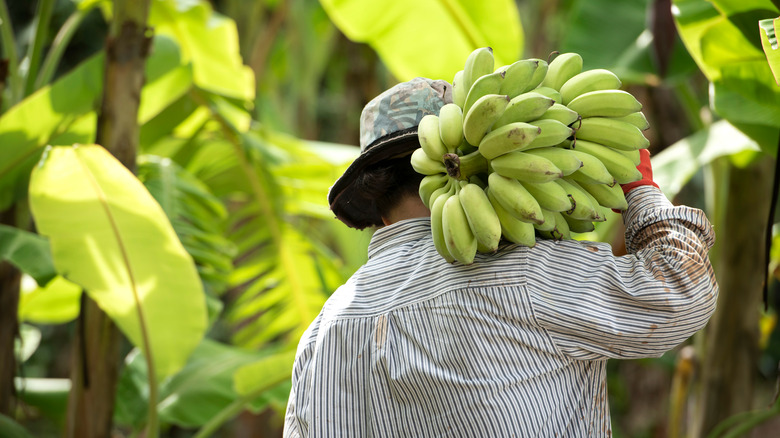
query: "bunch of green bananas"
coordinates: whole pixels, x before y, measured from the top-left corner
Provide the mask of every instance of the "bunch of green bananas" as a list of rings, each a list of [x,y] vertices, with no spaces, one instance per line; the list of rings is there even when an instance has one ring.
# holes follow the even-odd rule
[[[642,176],[636,167],[639,162],[639,149],[648,147],[649,142],[642,132],[649,127],[640,102],[629,93],[620,89],[622,81],[606,68],[583,71],[582,57],[576,53],[562,53],[549,62],[537,58],[523,59],[495,69],[492,48],[484,47],[473,51],[453,79],[453,102],[442,107],[439,114],[425,116],[417,129],[421,147],[412,154],[411,161],[416,171],[425,175],[420,186],[420,196],[431,211],[431,225],[434,243],[439,253],[449,262],[472,263],[477,252],[495,252],[501,239],[532,247],[537,238],[568,239],[575,233],[593,231],[595,222],[606,220],[605,208],[622,210],[628,207],[620,185],[639,180]]]

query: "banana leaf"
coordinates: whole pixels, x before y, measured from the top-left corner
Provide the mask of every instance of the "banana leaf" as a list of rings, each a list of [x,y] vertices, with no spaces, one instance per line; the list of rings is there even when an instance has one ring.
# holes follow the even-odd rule
[[[23,272],[28,274],[35,279],[39,286],[44,286],[57,275],[52,259],[48,241],[37,234],[6,225],[0,224],[0,260],[7,260]]]
[[[178,371],[201,340],[207,327],[206,305],[202,286],[192,259],[183,248],[162,209],[137,178],[103,148],[97,145],[49,148],[32,174],[30,184],[30,207],[39,232],[50,239],[55,265],[63,276],[84,288],[90,296],[112,319],[133,344],[143,349],[147,359],[153,363],[158,376],[162,378]]]
[[[493,48],[497,66],[511,63],[522,57],[524,46],[524,35],[518,10],[515,2],[508,0],[474,2],[466,0],[435,1],[399,0],[352,0],[346,1],[320,0],[321,4],[337,27],[351,40],[370,44],[397,80],[404,81],[420,76],[451,81],[455,73],[462,68],[469,53],[476,48],[489,46]]]
[[[776,84],[780,86],[780,48],[777,37],[777,31],[780,26],[780,18],[760,20],[759,23],[762,46],[771,70],[774,76]]]
[[[43,324],[61,324],[74,320],[80,312],[80,300],[83,289],[78,285],[69,281],[63,277],[58,275],[43,287],[37,287],[29,290],[23,285],[19,302],[18,315],[19,321]]]

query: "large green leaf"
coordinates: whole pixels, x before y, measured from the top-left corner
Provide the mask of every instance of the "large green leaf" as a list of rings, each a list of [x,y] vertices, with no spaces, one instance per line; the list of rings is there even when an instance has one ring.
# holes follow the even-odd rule
[[[22,426],[11,418],[3,414],[0,414],[0,436],[7,438],[32,438],[33,436]]]
[[[23,272],[32,276],[39,285],[44,286],[57,275],[51,256],[48,240],[37,234],[6,225],[0,224],[0,260],[7,260]]]
[[[0,119],[0,210],[4,210],[15,201],[25,196],[30,171],[39,158],[43,148],[48,144],[59,144],[52,142],[53,137],[69,130],[72,125],[93,111],[102,91],[102,79],[103,54],[94,56],[51,85],[42,88],[18,104],[9,109]]]
[[[156,371],[161,378],[179,370],[202,338],[207,326],[206,306],[202,286],[192,259],[183,248],[162,209],[137,178],[103,148],[97,145],[79,146],[50,148],[32,174],[30,185],[30,207],[40,233],[49,237],[56,268],[68,279],[82,286],[97,303],[116,323],[133,344],[140,347],[152,360]]]
[[[763,50],[766,56],[771,70],[774,76],[776,84],[780,86],[780,46],[778,42],[777,32],[780,27],[780,17],[773,19],[768,19],[759,21],[760,33]]]
[[[44,147],[48,145],[69,145],[77,142],[86,143],[94,141],[95,113],[102,92],[104,56],[101,52],[81,64],[52,84],[42,88],[0,116],[0,211],[26,195],[29,173],[39,158]],[[182,64],[179,48],[172,39],[162,36],[154,37],[150,56],[146,63],[147,80],[142,91],[139,119],[142,124],[157,115],[177,100],[192,87],[192,74],[189,66]]]
[[[680,33],[689,51],[703,72],[712,83],[711,106],[717,114],[738,126],[747,125],[763,125],[774,129],[769,131],[760,129],[745,132],[763,148],[770,151],[776,148],[776,136],[770,134],[780,127],[780,93],[761,47],[760,36],[756,26],[760,19],[776,16],[779,11],[774,2],[757,0],[742,4],[734,1],[674,0],[674,13]]]
[[[580,0],[575,2],[571,12],[567,18],[562,44],[559,50],[563,52],[575,52],[581,54],[583,58],[584,69],[607,68],[618,74],[623,82],[644,83],[657,79],[660,73],[653,51],[654,37],[652,30],[648,28],[650,18],[648,15],[652,9],[650,0],[622,2],[615,2],[611,0]],[[679,38],[675,38],[669,59],[666,73],[666,77],[683,77],[696,69],[696,65],[688,54]]]
[[[209,190],[203,183],[170,159],[151,155],[139,156],[137,175],[164,210],[184,247],[194,260],[207,291],[214,295],[219,295],[227,288],[228,277],[232,269],[232,259],[235,253],[234,245],[224,237],[227,223],[227,211],[223,204]]]
[[[244,65],[240,55],[237,30],[234,21],[214,12],[209,2],[202,0],[191,1],[171,0],[160,0],[153,2],[149,17],[149,24],[154,27],[157,34],[170,36],[177,41],[182,50],[182,58],[185,63],[192,63],[193,82],[200,88],[229,97],[249,101],[253,99],[255,94],[254,76],[250,68]]]
[[[204,337],[203,342],[195,349],[185,367],[160,385],[160,399],[158,405],[158,411],[162,422],[183,427],[200,427],[239,397],[239,393],[235,390],[233,376],[235,372],[245,365],[257,362],[274,352],[244,350],[237,347],[224,344]],[[142,426],[145,419],[148,402],[145,392],[146,366],[138,350],[134,350],[128,356],[121,376],[116,399],[117,406],[115,419],[120,423],[137,428]]]
[[[652,158],[653,178],[667,197],[672,200],[690,179],[704,166],[708,164],[718,157],[738,154],[747,151],[760,151],[759,145],[726,121],[722,120],[713,124],[707,128],[698,132],[671,145]]]
[[[497,65],[512,63],[523,55],[524,36],[518,11],[514,1],[508,0],[483,1],[455,0],[426,1],[408,0],[319,0],[322,5],[338,28],[351,40],[370,44],[398,80],[408,80],[420,76],[436,79],[452,80],[454,73],[463,68],[464,62],[471,51],[479,47],[493,47]]]

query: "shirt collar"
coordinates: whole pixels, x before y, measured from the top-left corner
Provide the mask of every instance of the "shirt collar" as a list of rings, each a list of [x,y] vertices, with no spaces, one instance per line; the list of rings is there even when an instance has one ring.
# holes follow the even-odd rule
[[[423,238],[430,234],[430,217],[422,217],[403,220],[379,229],[372,235],[368,248],[368,257],[369,259],[387,249],[396,246]]]

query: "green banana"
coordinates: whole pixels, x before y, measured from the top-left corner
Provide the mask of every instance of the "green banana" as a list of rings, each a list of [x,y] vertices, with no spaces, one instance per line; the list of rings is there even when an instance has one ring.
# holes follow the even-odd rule
[[[515,122],[497,128],[485,135],[479,143],[478,150],[486,159],[490,160],[512,151],[522,149],[532,142],[542,131],[539,127],[522,122]]]
[[[450,179],[446,174],[435,174],[423,177],[420,183],[418,191],[421,199],[426,207],[430,208],[430,201],[434,193],[438,190],[447,188],[447,185]]]
[[[552,88],[556,90],[560,90],[564,83],[582,71],[583,62],[582,58],[578,53],[572,52],[561,53],[550,62],[544,79],[541,84],[541,86]]]
[[[443,227],[443,208],[446,202],[454,193],[456,189],[452,188],[449,191],[436,198],[431,205],[431,227],[433,243],[439,254],[449,263],[453,263],[455,259],[449,251],[446,246]]]
[[[544,86],[539,87],[535,88],[531,91],[541,94],[548,97],[552,99],[556,102],[561,102],[561,96],[559,92],[553,88]]]
[[[543,222],[541,223],[534,223],[533,225],[536,230],[541,231],[552,231],[555,227],[555,219],[554,212],[546,209],[542,208]]]
[[[549,67],[547,61],[541,59],[535,58],[531,58],[529,59],[538,63],[536,70],[535,70],[530,82],[527,86],[523,91],[524,92],[532,91],[534,89],[540,86],[546,75]]]
[[[523,182],[522,184],[537,201],[542,208],[548,210],[558,212],[574,210],[575,206],[574,201],[568,195],[564,188],[555,180],[543,183],[539,183]]]
[[[521,151],[512,151],[497,157],[490,161],[490,166],[494,172],[502,176],[516,179],[522,182],[530,182],[541,183],[551,181],[563,177],[563,172],[551,161],[541,156],[529,154]]]
[[[461,156],[467,155],[477,150],[477,146],[472,145],[468,143],[468,142],[464,137],[456,150],[456,153]]]
[[[625,150],[616,149],[612,149],[630,159],[635,166],[639,165],[641,160],[641,156],[639,150],[623,151]]]
[[[535,73],[538,68],[539,64],[538,60],[526,59],[522,59],[510,64],[505,71],[506,75],[500,89],[499,93],[508,95],[511,99],[523,93],[528,88]]]
[[[507,105],[503,113],[494,124],[491,129],[494,129],[515,122],[528,122],[537,119],[547,112],[555,102],[550,98],[534,92],[527,92],[518,95],[511,99]]]
[[[434,175],[440,173],[446,173],[446,169],[442,160],[439,161],[431,159],[422,148],[417,148],[411,155],[411,163],[414,170],[423,175]]]
[[[574,149],[569,149],[579,160],[583,162],[583,166],[575,172],[569,175],[570,178],[578,182],[582,181],[594,183],[607,184],[614,184],[615,181],[613,176],[598,158],[590,154],[577,150],[577,142],[575,142]]]
[[[471,229],[480,246],[479,251],[491,253],[497,251],[501,236],[501,225],[498,217],[483,189],[477,184],[463,182],[459,194],[461,204],[468,220]]]
[[[563,216],[563,214],[559,212],[553,212],[554,220],[555,225],[553,230],[549,231],[539,231],[539,234],[543,237],[554,240],[567,240],[571,238],[570,230],[567,222]]]
[[[577,184],[563,178],[555,181],[564,191],[571,200],[573,208],[566,211],[566,215],[578,220],[589,221],[602,221],[606,219],[600,213],[598,203],[593,203],[589,194]]]
[[[442,143],[450,153],[455,152],[463,140],[463,113],[461,107],[453,103],[443,105],[439,112],[439,135]]]
[[[581,115],[562,104],[558,103],[554,103],[551,107],[540,116],[539,119],[551,119],[556,120],[567,126],[571,125],[579,119]]]
[[[624,194],[620,185],[616,184],[611,185],[605,184],[590,183],[578,181],[581,187],[593,196],[601,206],[617,210],[623,210],[627,209],[627,203]]]
[[[447,198],[444,204],[442,214],[442,226],[444,239],[447,249],[454,259],[459,262],[466,265],[473,263],[477,250],[477,241],[471,229],[459,196],[459,191]]]
[[[487,188],[485,191],[492,206],[499,220],[501,227],[501,231],[503,238],[513,243],[522,245],[528,247],[532,247],[536,244],[535,237],[535,229],[533,224],[519,220],[510,214],[491,193],[490,188]]]
[[[601,161],[612,176],[619,184],[625,184],[642,179],[642,175],[631,159],[612,148],[585,140],[579,140],[575,142],[575,150],[589,154],[597,158]]]
[[[464,82],[464,70],[460,70],[454,74],[452,85],[452,94],[453,102],[457,105],[462,108],[465,102],[468,90]]]
[[[543,215],[541,208],[536,200],[520,182],[513,178],[505,177],[495,172],[488,175],[488,182],[489,190],[500,204],[507,212],[520,221],[539,224],[543,222]]]
[[[623,117],[642,110],[642,104],[631,94],[622,90],[598,90],[589,92],[579,95],[566,105],[572,110],[575,111],[583,118],[592,117]]]
[[[465,114],[463,125],[463,134],[467,141],[472,145],[477,146],[488,131],[495,122],[502,114],[508,104],[509,100],[506,95],[494,94],[489,94],[479,98]]]
[[[463,83],[467,94],[477,79],[494,71],[494,59],[492,47],[482,47],[474,50],[467,56],[463,71]]]
[[[593,69],[579,73],[568,80],[561,86],[560,91],[562,98],[562,103],[566,105],[578,96],[588,92],[599,90],[619,89],[622,85],[620,79],[612,71],[605,69]]]
[[[637,127],[642,131],[644,131],[650,128],[649,123],[645,115],[640,111],[638,111],[623,117],[615,118],[615,119],[627,122]]]
[[[564,219],[565,219],[570,230],[570,232],[579,233],[585,233],[590,232],[595,230],[595,226],[593,222],[588,220],[583,220],[575,219],[569,215],[563,214]]]
[[[448,149],[442,141],[440,134],[440,120],[438,116],[433,114],[428,114],[423,116],[418,125],[418,138],[421,148],[431,160],[441,161],[444,154],[448,153]]]
[[[469,110],[478,99],[486,95],[493,94],[505,94],[499,92],[504,81],[505,72],[495,72],[476,78],[467,95],[463,108],[463,113],[468,113]]]
[[[583,166],[582,161],[568,149],[557,147],[544,147],[524,151],[530,154],[544,157],[553,162],[562,172],[564,176],[570,175]]]
[[[541,132],[525,149],[529,149],[553,146],[557,145],[566,140],[575,133],[574,129],[555,119],[538,119],[527,123],[540,128]]]
[[[641,130],[632,124],[624,121],[606,117],[589,117],[581,120],[576,126],[576,131],[575,138],[591,141],[622,150],[633,150],[647,148],[649,145],[649,141],[644,135]]]
[[[606,213],[602,210],[604,209],[596,198],[589,192],[583,188],[581,184],[574,180],[568,177],[565,177],[560,180],[567,182],[570,185],[579,190],[579,193],[583,194],[588,199],[588,203],[595,211],[595,216],[590,220],[593,222],[601,222],[606,221],[607,217]]]

